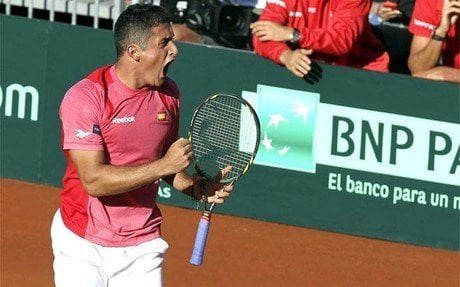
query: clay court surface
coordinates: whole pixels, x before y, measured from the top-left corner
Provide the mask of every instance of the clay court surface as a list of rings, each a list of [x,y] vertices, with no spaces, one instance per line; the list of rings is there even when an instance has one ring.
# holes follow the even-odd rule
[[[194,238],[199,212],[192,210],[161,205],[161,209],[164,215],[163,236],[171,245],[164,262],[164,287],[177,286],[366,286],[460,286],[460,253],[332,233],[215,214],[213,220],[204,263],[201,267],[193,267],[188,262]],[[52,257],[49,234],[49,227],[52,216],[58,206],[58,188],[5,179],[1,179],[1,267],[0,287],[36,286],[40,287],[53,286]]]

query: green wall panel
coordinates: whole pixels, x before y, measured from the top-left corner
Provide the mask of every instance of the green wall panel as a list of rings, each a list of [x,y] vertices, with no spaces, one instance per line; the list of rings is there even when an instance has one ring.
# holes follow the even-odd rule
[[[225,205],[219,206],[216,212],[281,223],[440,248],[459,250],[460,218],[460,153],[454,153],[460,146],[460,101],[459,85],[430,81],[397,74],[384,74],[321,64],[317,64],[312,75],[306,79],[296,78],[284,68],[249,52],[179,43],[179,56],[170,69],[170,75],[179,85],[182,95],[181,118],[181,135],[186,136],[189,122],[196,106],[206,97],[217,92],[228,92],[240,95],[244,92],[252,92],[258,102],[263,101],[263,96],[258,90],[258,85],[288,89],[279,95],[281,101],[292,99],[289,91],[319,94],[318,113],[315,129],[316,146],[315,155],[316,170],[310,173],[259,165],[254,165],[246,176],[237,183],[235,192]],[[65,91],[73,84],[99,66],[112,63],[114,55],[112,32],[10,16],[0,15],[1,32],[0,85],[1,176],[59,186],[65,165],[60,146],[60,131],[58,108]],[[347,147],[345,136],[333,128],[330,119],[348,118],[355,128],[353,135],[355,151],[349,156],[332,155],[331,135],[337,132],[339,148]],[[19,93],[7,95],[7,89],[15,84],[35,88],[39,94],[37,121],[30,118],[33,95],[26,93],[25,118],[19,118],[17,114]],[[367,123],[378,140],[376,131],[382,126],[382,161],[376,161],[368,143],[365,158],[359,158],[360,139]],[[358,194],[356,189],[346,191],[352,180],[389,187],[387,197]],[[162,183],[159,200],[163,203],[192,208],[191,200]],[[404,129],[413,135],[413,145],[396,150],[395,162],[391,163],[391,148],[404,142]],[[438,151],[433,153],[435,168],[429,170],[429,138],[438,133],[434,147]],[[6,115],[7,97],[13,100],[12,115]],[[446,137],[450,142],[450,149],[442,152]],[[399,128],[401,133],[392,138],[392,133]],[[334,183],[337,176],[341,177],[341,184]],[[266,116],[261,109],[260,116]]]

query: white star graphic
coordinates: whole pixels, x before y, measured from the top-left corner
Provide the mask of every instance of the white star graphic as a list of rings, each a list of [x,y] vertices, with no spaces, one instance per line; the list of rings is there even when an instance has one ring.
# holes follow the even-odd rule
[[[286,118],[285,119],[281,113],[277,114],[272,114],[268,116],[270,116],[270,120],[267,126],[267,128],[273,125],[276,127],[274,128],[278,128],[279,123],[282,122],[289,122]]]
[[[264,139],[260,142],[263,144],[267,151],[273,150],[274,149],[272,145],[272,140],[268,138],[267,134],[265,132],[264,134]]]
[[[303,121],[304,125],[306,124],[308,120],[308,116],[310,108],[310,107],[301,102],[298,101],[295,103],[296,105],[291,111],[295,113],[296,117],[303,117]]]
[[[278,154],[281,155],[286,155],[290,148],[291,147],[285,147],[287,146],[283,147],[283,149],[278,150]]]

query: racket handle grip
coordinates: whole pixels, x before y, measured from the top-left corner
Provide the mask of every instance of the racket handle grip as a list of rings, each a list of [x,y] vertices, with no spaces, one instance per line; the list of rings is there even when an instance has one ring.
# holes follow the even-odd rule
[[[210,216],[204,215],[203,215],[200,220],[197,231],[193,250],[192,255],[190,259],[190,264],[198,266],[202,264],[207,238],[208,233],[211,219]]]

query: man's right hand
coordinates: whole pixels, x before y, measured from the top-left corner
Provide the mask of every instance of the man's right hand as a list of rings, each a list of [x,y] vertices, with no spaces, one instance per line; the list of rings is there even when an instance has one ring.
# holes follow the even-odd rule
[[[282,53],[280,57],[280,61],[285,65],[287,69],[299,77],[303,77],[308,74],[311,69],[311,61],[309,57],[314,51],[310,49],[297,49],[295,50],[287,50]]]
[[[165,168],[168,172],[168,174],[175,174],[184,171],[190,164],[193,158],[193,153],[191,144],[189,140],[184,138],[180,138],[172,144],[169,148],[162,160],[165,166]]]
[[[263,42],[268,41],[286,42],[292,39],[291,36],[294,29],[289,26],[285,26],[272,21],[257,21],[249,25],[253,35],[259,38],[259,40]]]
[[[453,24],[454,26],[457,20],[458,22],[458,18],[460,14],[460,1],[456,0],[444,0],[444,4],[443,6],[441,22],[437,29],[443,30],[441,31],[437,31],[445,34]]]

